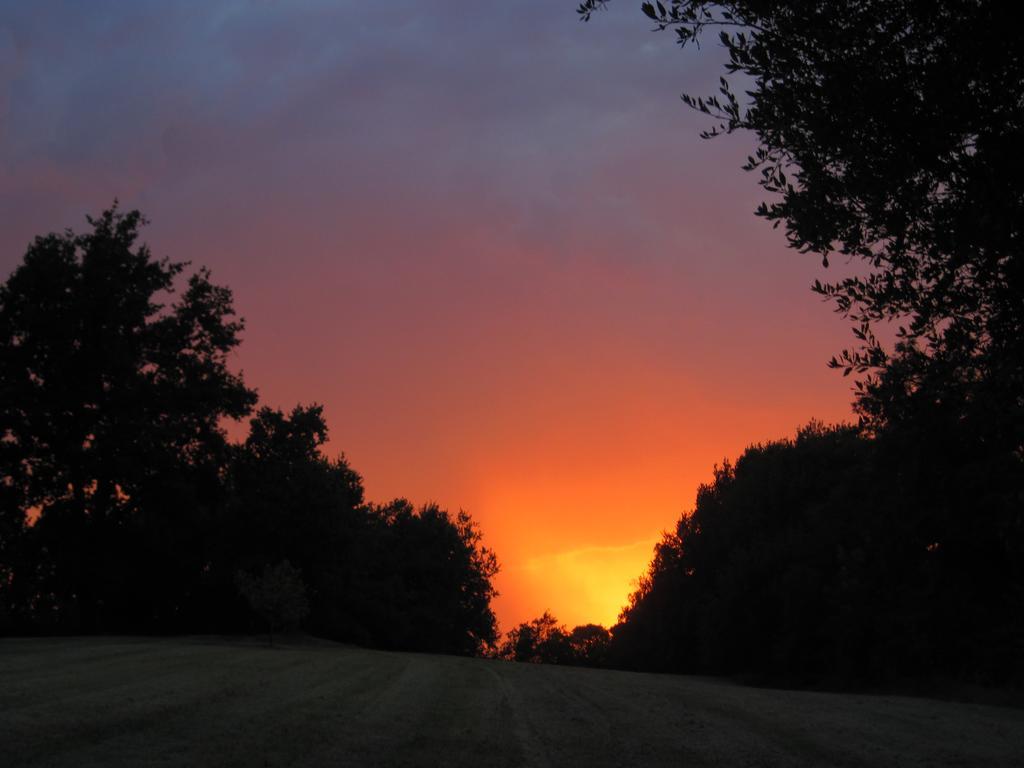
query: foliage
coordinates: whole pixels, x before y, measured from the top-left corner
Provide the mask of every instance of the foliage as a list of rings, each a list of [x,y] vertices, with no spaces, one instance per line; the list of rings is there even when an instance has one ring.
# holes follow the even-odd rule
[[[322,453],[329,432],[320,405],[297,406],[288,413],[264,407],[252,417],[243,443],[229,444],[221,422],[249,414],[257,398],[226,365],[243,326],[234,317],[229,290],[211,284],[205,269],[192,274],[180,295],[173,293],[186,265],[152,258],[146,246],[135,246],[142,216],[113,209],[90,221],[92,232],[38,237],[0,294],[0,632],[237,632],[248,627],[250,610],[239,597],[239,587],[273,628],[307,613],[304,628],[321,636],[386,647],[466,654],[481,653],[497,640],[491,604],[497,562],[468,513],[452,515],[432,504],[416,510],[404,499],[381,507],[365,503],[362,480],[342,456],[331,460]]]
[[[272,645],[274,629],[293,628],[309,614],[309,606],[303,581],[299,570],[292,567],[287,559],[275,565],[265,567],[260,575],[252,575],[242,571],[238,571],[235,578],[237,588],[254,612],[267,623],[269,641]]]
[[[235,451],[227,472],[228,498],[216,531],[211,579],[224,593],[229,589],[227,575],[286,558],[301,568],[311,586],[308,628],[320,636],[386,648],[466,654],[482,653],[495,640],[495,620],[489,604],[495,593],[491,581],[498,569],[496,556],[481,543],[482,536],[470,516],[462,511],[453,517],[433,504],[417,509],[402,499],[383,506],[365,504],[361,479],[342,457],[331,461],[320,453],[328,433],[321,406],[296,407],[289,414],[263,407],[250,422],[250,436]],[[229,596],[221,593],[218,604],[230,604]]]
[[[541,617],[522,623],[508,632],[504,641],[498,649],[498,656],[507,660],[523,662],[588,666],[599,666],[603,664],[608,644],[611,638],[609,631],[600,625],[590,624],[577,626],[570,632],[546,610]]]
[[[540,617],[521,624],[509,631],[504,642],[499,649],[499,656],[513,661],[537,663],[566,663],[570,657],[567,632],[549,612],[545,611]]]
[[[784,230],[792,248],[821,255],[826,266],[836,252],[854,262],[851,274],[813,287],[853,323],[859,346],[832,359],[832,367],[868,374],[857,385],[857,405],[872,427],[921,416],[960,420],[990,443],[1019,453],[1024,445],[1024,175],[1024,38],[1016,34],[1012,4],[966,0],[850,0],[818,2],[672,0],[641,5],[658,29],[674,29],[680,45],[698,44],[707,31],[716,31],[728,58],[718,94],[708,98],[683,97],[686,103],[718,120],[705,137],[749,129],[760,143],[744,168],[760,172],[760,184],[771,196],[756,212]],[[587,0],[577,9],[585,19],[606,2]],[[878,339],[879,326],[896,340],[891,350]]]
[[[493,552],[482,545],[482,535],[468,514],[461,511],[453,516],[433,503],[416,509],[407,500],[399,499],[388,504],[370,507],[369,528],[360,549],[360,570],[356,578],[356,611],[374,645],[397,649],[412,649],[468,655],[485,653],[497,639],[496,621],[489,602],[496,594],[491,581],[498,571],[497,559]]]
[[[589,623],[574,627],[569,634],[569,642],[576,663],[585,666],[605,666],[608,649],[611,639],[611,632],[601,625]]]
[[[350,588],[356,540],[365,524],[362,481],[342,457],[330,461],[320,453],[328,434],[320,405],[297,406],[288,414],[264,407],[250,420],[248,436],[243,444],[234,448],[225,472],[226,500],[216,516],[211,551],[211,587],[219,591],[217,603],[230,604],[232,574],[239,570],[249,571],[287,559],[302,571],[310,587],[310,616],[306,626],[316,633],[347,640],[351,631],[342,612]]]
[[[1011,5],[973,0],[847,0],[819,2],[673,0],[640,4],[658,30],[672,29],[680,46],[697,45],[713,31],[727,56],[718,94],[703,99],[684,94],[684,103],[716,120],[704,138],[751,130],[759,144],[746,163],[768,196],[755,213],[784,230],[790,246],[801,252],[844,257],[849,269],[831,282],[814,281],[814,290],[852,323],[857,345],[830,360],[831,367],[863,376],[854,385],[862,430],[809,428],[792,440],[751,447],[736,464],[716,469],[714,483],[700,488],[696,508],[657,546],[651,568],[614,631],[612,658],[625,665],[780,676],[790,681],[834,677],[855,681],[925,671],[1019,681],[1024,609],[1024,517],[1024,231],[1024,38],[1007,31],[1015,29]],[[583,0],[577,10],[586,21],[606,0]]]
[[[716,468],[713,482],[699,488],[696,506],[658,546],[650,568],[613,631],[610,662],[626,667],[748,676],[794,684],[882,682],[903,676],[940,674],[989,683],[1024,682],[1019,650],[1024,642],[1024,526],[1019,514],[1022,470],[970,461],[952,439],[936,437],[925,455],[897,436],[866,438],[853,429],[810,424],[793,439],[752,446],[735,463]]]
[[[80,630],[115,629],[112,616],[132,613],[134,584],[113,566],[129,559],[147,571],[150,593],[144,620],[154,620],[178,610],[178,602],[192,582],[177,566],[171,546],[193,537],[204,509],[216,501],[217,471],[227,449],[221,419],[246,415],[256,397],[227,366],[228,353],[238,344],[242,323],[234,317],[230,290],[210,283],[208,270],[195,271],[176,294],[186,264],[154,259],[146,246],[135,245],[142,219],[138,212],[120,213],[115,206],[89,222],[92,230],[82,235],[68,232],[35,238],[19,267],[0,288],[0,422],[4,525],[20,539],[20,558],[35,561],[7,577],[7,590],[34,604],[36,612],[72,617]],[[155,536],[138,536],[135,527],[144,520]],[[39,517],[30,532],[24,528],[28,511]]]

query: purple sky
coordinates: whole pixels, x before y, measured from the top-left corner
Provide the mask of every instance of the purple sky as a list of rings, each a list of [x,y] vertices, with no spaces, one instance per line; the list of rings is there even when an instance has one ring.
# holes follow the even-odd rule
[[[671,34],[653,34],[637,3],[621,1],[586,25],[577,22],[573,1],[459,2],[34,2],[0,9],[0,273],[14,269],[32,235],[76,226],[117,198],[153,220],[145,235],[156,254],[210,266],[215,280],[231,286],[248,327],[236,361],[269,406],[324,402],[332,432],[331,451],[345,451],[376,501],[400,495],[471,511],[504,565],[498,609],[504,627],[549,609],[565,621],[611,620],[648,558],[655,537],[692,504],[696,485],[710,478],[712,464],[754,442],[790,434],[812,416],[834,421],[849,415],[849,386],[823,363],[850,338],[844,326],[806,287],[823,272],[817,260],[786,251],[782,236],[751,215],[761,191],[739,167],[752,145],[750,136],[703,142],[697,135],[707,122],[681,105],[679,93],[714,91],[722,54],[712,39],[700,50],[679,51]]]

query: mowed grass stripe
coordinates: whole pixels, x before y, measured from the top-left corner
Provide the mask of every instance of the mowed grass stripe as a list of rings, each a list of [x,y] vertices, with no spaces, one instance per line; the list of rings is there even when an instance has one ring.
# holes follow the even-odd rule
[[[270,647],[239,640],[71,638],[56,640],[9,639],[0,641],[0,741],[3,766],[406,766],[677,766],[746,765],[769,766],[963,765],[1024,766],[1024,711],[1013,709],[910,698],[755,689],[702,678],[516,664],[488,660],[372,651],[331,644],[289,644]]]

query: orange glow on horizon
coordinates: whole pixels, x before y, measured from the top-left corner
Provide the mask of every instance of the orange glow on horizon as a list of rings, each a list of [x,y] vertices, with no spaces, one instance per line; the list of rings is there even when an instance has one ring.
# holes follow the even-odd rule
[[[550,609],[559,620],[570,628],[579,624],[594,623],[609,627],[613,626],[636,584],[637,579],[645,573],[658,536],[623,545],[587,547],[532,557],[519,564],[507,567],[499,580],[499,589],[505,581],[513,591],[532,597],[532,604],[528,601],[498,598],[496,606],[499,615],[529,615],[530,619]],[[558,607],[536,606],[546,598]],[[512,626],[503,622],[503,630]]]
[[[494,608],[503,632],[548,610],[567,626],[591,622],[612,625],[649,563],[655,542],[693,505],[698,485],[711,479],[713,464],[736,457],[751,443],[790,436],[812,417],[834,422],[850,418],[847,385],[824,365],[843,327],[808,295],[788,252],[778,260],[780,274],[715,277],[716,292],[693,287],[677,261],[621,263],[600,251],[532,252],[489,246],[459,232],[430,243],[430,258],[386,266],[371,262],[353,276],[324,261],[314,282],[280,283],[274,297],[260,296],[265,311],[252,317],[238,358],[268,405],[287,408],[298,402],[322,402],[331,432],[328,455],[343,451],[364,479],[368,499],[382,502],[399,496],[471,513],[501,565]],[[317,328],[316,344],[339,355],[310,357],[294,340],[309,326]],[[266,279],[244,272],[239,307],[255,300],[245,282]],[[448,252],[486,255],[466,262],[445,260]],[[776,311],[771,323],[758,320],[761,312]],[[410,246],[389,245],[389,251],[406,252]]]
[[[12,270],[35,235],[73,227],[117,198],[153,221],[142,235],[156,255],[211,268],[213,281],[230,287],[246,331],[231,364],[272,408],[321,402],[330,430],[329,456],[345,453],[373,502],[400,498],[470,512],[501,564],[495,609],[503,631],[550,610],[563,624],[613,623],[663,531],[672,529],[716,464],[754,442],[790,436],[810,419],[849,420],[850,384],[824,365],[850,338],[848,327],[807,290],[814,278],[835,279],[841,263],[824,273],[818,259],[787,251],[784,237],[752,214],[763,192],[740,167],[753,147],[749,135],[701,142],[706,119],[681,107],[677,93],[717,83],[720,61],[688,55],[635,22],[635,8],[615,7],[599,25],[580,26],[574,13],[519,12],[411,5],[401,31],[382,4],[333,4],[330,22],[280,3],[182,14],[156,4],[137,14],[117,56],[109,57],[111,28],[105,17],[73,4],[18,38],[16,78],[0,148],[6,195],[0,209],[0,268]],[[118,83],[101,92],[82,84]]]

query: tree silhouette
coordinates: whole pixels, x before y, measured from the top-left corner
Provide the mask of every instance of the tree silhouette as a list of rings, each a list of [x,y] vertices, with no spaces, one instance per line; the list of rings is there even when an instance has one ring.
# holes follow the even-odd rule
[[[228,353],[238,344],[242,323],[234,317],[230,290],[211,284],[207,270],[194,271],[180,287],[186,264],[154,259],[147,247],[136,243],[143,220],[137,211],[121,213],[116,206],[89,220],[90,231],[36,237],[21,264],[0,288],[0,436],[4,502],[3,527],[13,529],[24,547],[33,547],[34,566],[19,568],[8,589],[33,595],[34,612],[78,630],[113,628],[112,620],[141,606],[133,588],[146,583],[145,615],[154,620],[175,614],[202,564],[183,564],[172,547],[197,535],[199,519],[215,500],[219,469],[227,446],[221,419],[245,416],[256,397],[227,366]],[[39,517],[27,538],[23,523],[30,513]]]
[[[453,516],[433,503],[417,508],[402,498],[388,504],[370,507],[369,527],[360,544],[355,587],[356,610],[375,645],[399,649],[413,649],[467,655],[481,654],[491,648],[497,639],[496,621],[490,603],[496,592],[491,581],[500,568],[495,554],[482,544],[482,535],[470,516],[462,511]]]
[[[832,359],[832,367],[868,374],[856,383],[858,409],[872,427],[909,419],[925,410],[925,418],[967,423],[987,444],[1018,452],[1024,447],[1024,157],[1024,38],[1015,33],[1012,4],[958,0],[844,0],[822,3],[675,0],[641,5],[658,29],[673,29],[681,46],[697,44],[706,33],[716,32],[728,58],[717,96],[683,99],[718,122],[704,136],[752,130],[760,145],[744,167],[760,173],[760,184],[771,197],[756,212],[784,230],[792,248],[821,255],[826,266],[834,253],[860,265],[849,275],[813,287],[853,323],[858,346]],[[605,0],[585,0],[577,10],[586,20]],[[875,335],[879,325],[896,335],[891,350]]]
[[[569,634],[568,638],[576,663],[588,666],[603,666],[606,662],[607,653],[611,638],[611,632],[603,626],[590,623],[576,626]]]
[[[1024,643],[1024,529],[1019,516],[1024,480],[1024,158],[1024,38],[1008,32],[1015,22],[1009,4],[960,0],[842,0],[826,3],[675,0],[640,4],[658,30],[672,29],[681,46],[695,45],[714,32],[728,57],[716,96],[683,96],[685,103],[715,120],[703,137],[753,131],[759,144],[746,163],[768,196],[755,213],[783,229],[792,248],[849,263],[844,274],[813,289],[853,324],[856,346],[831,359],[831,367],[862,375],[854,384],[862,431],[811,426],[793,440],[752,447],[698,492],[696,507],[661,544],[608,649],[613,663],[653,668],[774,675],[796,682],[829,675],[849,680],[934,672],[989,680],[1024,679],[1014,648]],[[586,21],[606,0],[583,0],[577,10]]]
[[[673,532],[665,536],[613,634],[609,663],[633,668],[738,675],[775,682],[849,684],[877,683],[914,676],[940,675],[993,684],[1020,683],[1024,678],[1019,649],[1024,641],[1024,535],[1020,529],[995,529],[990,521],[1007,519],[1018,509],[1023,472],[1009,473],[1004,466],[973,463],[947,443],[913,451],[894,437],[868,438],[849,427],[828,427],[812,422],[793,439],[752,446],[733,464],[716,467],[714,481],[699,488],[694,511],[682,516]]]
[[[549,612],[545,611],[540,617],[520,624],[509,631],[496,653],[499,657],[513,661],[551,664],[600,666],[605,662],[607,649],[611,638],[610,632],[600,625],[590,624],[577,626],[570,632]]]
[[[528,622],[522,623],[508,632],[505,641],[499,650],[499,656],[514,661],[537,663],[562,664],[571,662],[572,654],[568,633],[552,614],[546,611],[541,616]]]
[[[349,598],[357,539],[366,525],[361,478],[342,457],[331,460],[320,453],[328,432],[321,405],[297,406],[289,413],[262,407],[250,421],[250,432],[243,444],[234,448],[226,473],[226,502],[218,514],[212,549],[212,578],[220,594],[217,602],[228,603],[232,589],[232,575],[239,570],[251,572],[266,564],[287,560],[301,570],[310,587],[310,614],[307,626],[314,632],[339,639],[353,639],[342,610]]]
[[[432,504],[416,509],[408,501],[398,500],[385,505],[365,505],[361,480],[342,457],[331,461],[320,453],[328,432],[320,405],[294,408],[289,414],[263,407],[250,422],[250,435],[234,452],[228,471],[228,501],[218,524],[214,545],[214,575],[221,594],[217,602],[229,605],[230,577],[236,570],[252,571],[264,563],[287,559],[302,569],[310,586],[310,612],[306,627],[322,636],[387,648],[466,654],[480,653],[494,642],[497,633],[490,603],[495,593],[491,580],[498,570],[496,556],[482,544],[480,530],[464,511],[454,516]]]
[[[37,238],[0,293],[0,632],[177,632],[245,630],[253,608],[275,628],[308,613],[304,628],[321,636],[390,648],[465,654],[480,653],[494,645],[497,625],[490,605],[498,563],[470,516],[399,500],[383,506],[366,504],[361,479],[342,456],[331,459],[322,454],[328,431],[320,405],[297,406],[288,413],[264,407],[252,417],[244,443],[229,444],[221,420],[248,415],[257,398],[226,365],[242,327],[233,312],[229,290],[211,284],[207,271],[194,272],[181,287],[185,264],[153,259],[147,247],[135,245],[142,216],[114,208],[89,221],[93,231]]]

